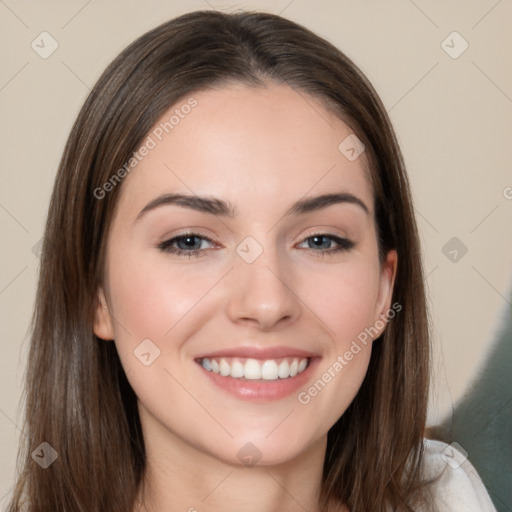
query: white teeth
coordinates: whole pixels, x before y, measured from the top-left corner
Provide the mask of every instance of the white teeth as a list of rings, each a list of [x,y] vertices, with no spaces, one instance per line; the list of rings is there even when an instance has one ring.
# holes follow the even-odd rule
[[[239,361],[236,360],[232,362],[231,367],[231,377],[237,378],[244,377],[244,365]]]
[[[244,366],[244,378],[252,380],[257,380],[261,379],[261,369],[260,365],[257,360],[253,359],[248,359]]]
[[[229,376],[231,372],[231,370],[230,366],[225,359],[221,359],[219,363],[219,369],[220,375],[225,376]]]
[[[261,368],[261,373],[262,379],[267,380],[276,380],[278,377],[278,367],[277,363],[273,360],[268,360],[263,363],[263,364]]]
[[[262,361],[254,359],[225,358],[215,359],[204,358],[200,361],[204,369],[225,376],[230,376],[233,378],[244,378],[248,380],[267,380],[269,381],[294,377],[298,374],[302,373],[307,367],[309,362],[309,358],[285,358],[277,360],[272,359]]]
[[[298,360],[296,359],[294,359],[291,364],[290,367],[290,376],[293,377],[296,375],[297,375],[298,365]]]
[[[283,360],[279,365],[278,370],[278,377],[281,378],[285,378],[289,377],[290,373],[289,371],[290,369],[289,364],[287,360]]]

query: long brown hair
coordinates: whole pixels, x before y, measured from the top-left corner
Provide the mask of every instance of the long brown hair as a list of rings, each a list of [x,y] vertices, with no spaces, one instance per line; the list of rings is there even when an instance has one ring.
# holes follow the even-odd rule
[[[197,11],[178,17],[146,33],[124,50],[106,69],[91,92],[79,114],[66,145],[55,182],[44,237],[25,388],[25,434],[19,452],[19,472],[9,511],[52,512],[132,511],[145,469],[145,453],[135,394],[128,383],[113,343],[99,341],[92,329],[98,289],[102,282],[106,240],[121,183],[99,199],[97,191],[126,164],[160,116],[171,106],[196,91],[234,81],[261,88],[270,83],[282,83],[322,101],[350,126],[365,145],[375,200],[375,214],[381,260],[392,247],[399,255],[393,298],[402,308],[374,345],[367,374],[353,402],[329,432],[319,507],[323,510],[331,502],[346,503],[352,512],[411,510],[426,485],[420,480],[429,382],[429,332],[419,242],[405,167],[389,118],[374,88],[351,60],[332,45],[305,28],[279,16],[263,13]],[[45,441],[59,454],[57,460],[44,471],[31,457],[32,451]]]

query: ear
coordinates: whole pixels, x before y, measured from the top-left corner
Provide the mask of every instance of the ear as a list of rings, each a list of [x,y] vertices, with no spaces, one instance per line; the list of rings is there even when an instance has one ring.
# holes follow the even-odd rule
[[[95,314],[93,329],[95,335],[104,340],[114,340],[114,334],[112,318],[110,313],[103,289],[99,287],[97,296]]]
[[[376,305],[375,318],[375,327],[379,330],[378,335],[374,337],[377,338],[384,332],[386,325],[386,320],[391,307],[391,303],[392,299],[397,268],[397,254],[396,250],[390,250],[387,255],[381,266],[381,271],[378,297]]]

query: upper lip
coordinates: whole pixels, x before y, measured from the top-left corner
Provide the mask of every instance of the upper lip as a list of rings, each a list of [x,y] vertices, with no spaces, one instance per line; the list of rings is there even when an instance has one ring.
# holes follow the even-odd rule
[[[239,346],[237,347],[228,348],[200,355],[195,359],[229,357],[250,358],[263,360],[270,359],[275,359],[287,357],[312,358],[319,356],[316,353],[285,346],[264,347],[250,346]]]

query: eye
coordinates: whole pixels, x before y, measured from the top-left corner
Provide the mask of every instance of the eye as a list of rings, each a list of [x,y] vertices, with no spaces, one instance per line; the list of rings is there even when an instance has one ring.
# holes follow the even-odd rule
[[[350,250],[355,245],[351,240],[326,233],[314,233],[305,239],[300,245],[307,243],[308,245],[308,252],[321,256],[330,255]],[[331,245],[333,241],[336,245],[334,248]],[[327,249],[325,250],[316,250],[318,249]]]
[[[205,255],[207,247],[203,244],[215,244],[210,238],[194,233],[185,233],[158,244],[158,247],[161,251],[179,256],[192,257],[200,257]],[[299,246],[307,242],[308,246],[307,251],[317,256],[333,255],[341,252],[350,250],[355,244],[348,239],[325,233],[314,233],[305,239]],[[336,247],[331,247],[334,241]]]
[[[170,239],[163,242],[158,245],[158,248],[164,252],[170,253],[179,256],[194,257],[202,255],[205,253],[205,248],[202,242],[214,243],[210,238],[194,233],[187,233]]]

